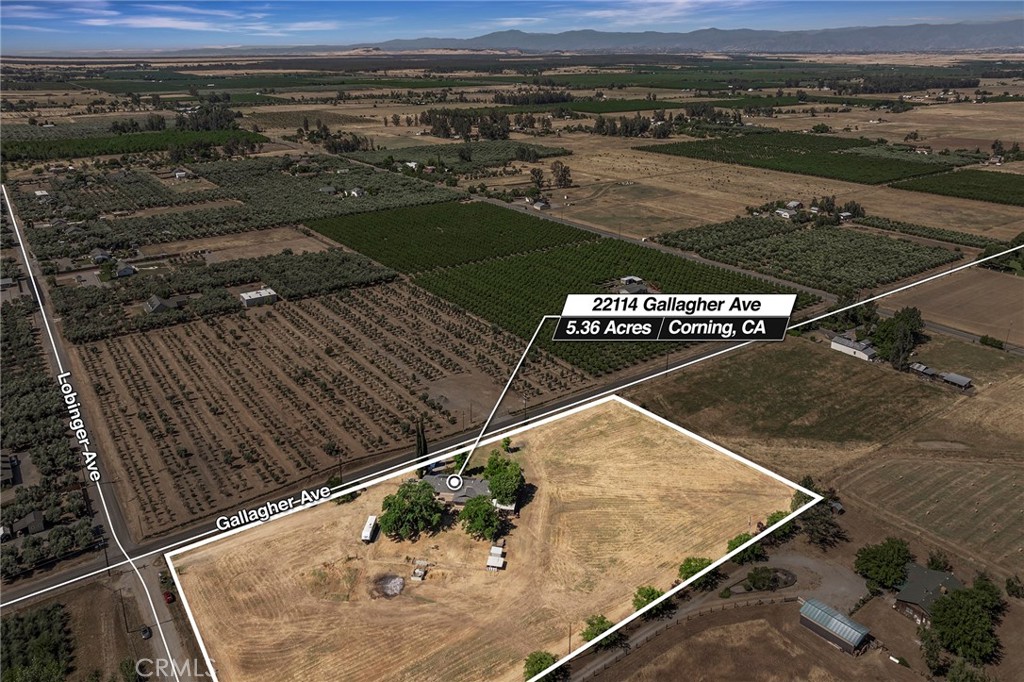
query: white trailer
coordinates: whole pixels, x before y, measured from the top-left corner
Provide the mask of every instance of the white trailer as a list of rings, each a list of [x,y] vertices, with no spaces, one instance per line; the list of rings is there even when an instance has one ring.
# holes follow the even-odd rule
[[[374,515],[370,515],[367,520],[362,531],[361,538],[364,543],[372,543],[376,534],[378,525],[377,522],[377,517]]]

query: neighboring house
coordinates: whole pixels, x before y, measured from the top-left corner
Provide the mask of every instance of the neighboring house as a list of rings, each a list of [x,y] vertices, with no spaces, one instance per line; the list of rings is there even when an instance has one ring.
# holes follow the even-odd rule
[[[839,212],[838,216],[841,222],[845,222],[851,220],[853,217],[852,213],[848,212]]]
[[[42,512],[35,510],[13,524],[12,528],[14,536],[23,535],[31,535],[42,532],[46,529],[46,523]]]
[[[244,307],[248,308],[276,302],[278,297],[275,291],[269,287],[249,292],[241,292],[240,299]]]
[[[414,161],[406,161],[408,162],[404,162],[404,165],[414,170],[418,169],[420,164],[418,162]]]
[[[963,584],[949,572],[932,570],[911,562],[907,567],[907,579],[896,596],[896,600],[893,608],[920,624],[929,624],[932,606],[941,597],[953,591],[963,589]]]
[[[174,297],[166,299],[153,294],[143,305],[144,311],[151,314],[180,308],[188,297]]]
[[[939,377],[945,382],[963,390],[971,388],[972,384],[972,380],[965,376],[949,372],[939,373]]]
[[[98,248],[94,248],[90,253],[91,260],[96,264],[101,264],[110,260],[111,256],[110,252],[104,249]]]
[[[51,198],[48,191],[44,190],[35,190],[34,194],[36,198],[39,202],[44,203],[49,202]]]
[[[356,187],[345,191],[345,196],[358,198],[366,196],[366,191],[360,187]]]
[[[775,215],[787,219],[791,219],[795,218],[798,214],[798,210],[789,209],[783,208],[785,209],[778,209],[775,211]]]
[[[877,354],[874,348],[869,344],[851,340],[841,336],[836,336],[831,341],[831,349],[836,350],[848,355],[864,360],[870,361],[874,359]]]
[[[809,598],[804,600],[800,610],[800,623],[807,628],[830,643],[837,648],[848,653],[857,653],[867,645],[870,633],[869,628],[860,624],[817,599]]]
[[[134,275],[137,271],[135,267],[128,263],[122,261],[117,263],[112,276],[116,278],[128,277]]]
[[[785,208],[794,211],[796,211],[804,208],[804,204],[799,201],[794,200],[786,203]]]
[[[640,277],[629,275],[631,276],[626,276],[619,279],[620,284],[624,285],[639,284],[643,284],[644,280]]]

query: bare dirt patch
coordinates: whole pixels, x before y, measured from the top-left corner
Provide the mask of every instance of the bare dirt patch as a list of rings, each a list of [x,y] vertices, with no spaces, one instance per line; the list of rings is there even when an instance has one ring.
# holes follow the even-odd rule
[[[396,543],[384,537],[367,546],[357,541],[364,520],[398,484],[390,482],[374,486],[349,505],[323,505],[190,552],[175,562],[204,640],[224,679],[306,680],[342,669],[350,680],[519,680],[524,656],[535,648],[564,653],[567,629],[580,630],[585,617],[598,612],[616,620],[631,612],[630,596],[638,584],[670,585],[683,555],[723,555],[726,541],[774,509],[787,508],[791,489],[619,403],[609,402],[521,434],[514,442],[528,482],[537,488],[507,539],[508,569],[494,574],[483,569],[488,543],[474,541],[457,528],[413,543]],[[352,566],[361,576],[348,601],[322,600],[308,590],[307,574],[323,563]],[[414,557],[431,563],[426,582],[406,584],[402,595],[389,600],[370,598],[373,580],[382,573],[409,576]]]
[[[892,682],[921,680],[919,674],[889,661],[886,654],[876,649],[856,658],[840,651],[799,623],[799,603],[789,603],[726,610],[674,627],[592,679],[598,682],[673,682],[679,679],[680,670],[690,671],[692,680],[743,680],[751,682],[781,682],[791,680],[812,680],[816,682],[874,681]]]
[[[202,252],[208,262],[214,262],[271,255],[281,253],[286,248],[291,249],[296,253],[323,251],[332,244],[315,233],[305,234],[300,228],[290,227],[281,227],[271,229],[159,244],[145,245],[140,248],[140,254],[145,257],[173,256],[182,254]]]

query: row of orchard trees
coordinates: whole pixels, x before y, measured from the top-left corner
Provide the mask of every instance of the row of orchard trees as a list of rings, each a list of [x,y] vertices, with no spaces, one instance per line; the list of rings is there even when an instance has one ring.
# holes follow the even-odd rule
[[[66,435],[65,409],[55,379],[49,374],[32,320],[36,305],[27,299],[4,302],[0,309],[0,342],[4,355],[4,379],[0,387],[0,433],[3,447],[28,459],[41,476],[39,484],[17,486],[13,501],[6,503],[0,512],[0,523],[7,528],[31,512],[41,512],[49,531],[28,536],[18,547],[13,543],[5,544],[0,561],[0,576],[10,579],[47,562],[60,559],[92,547],[97,541],[91,518],[91,511],[80,481],[80,455],[71,448]]]

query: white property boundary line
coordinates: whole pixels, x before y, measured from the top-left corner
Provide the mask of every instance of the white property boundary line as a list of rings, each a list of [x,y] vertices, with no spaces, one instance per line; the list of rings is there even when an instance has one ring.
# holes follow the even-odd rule
[[[860,305],[885,298],[979,264],[1023,249],[1024,246],[1019,246],[928,276],[924,279],[846,306],[838,309],[829,311],[786,328],[789,331],[814,323],[837,313],[852,309]],[[612,389],[533,417],[526,417],[518,424],[525,425],[561,411],[570,409],[585,402],[629,388],[650,380],[665,376],[692,366],[703,361],[755,343],[754,341],[745,341],[705,355],[701,355],[684,363]],[[51,591],[89,578],[102,571],[95,571],[62,583],[7,602],[0,603],[0,609]],[[418,461],[414,459],[388,467],[381,472],[357,477],[347,485],[343,484],[333,489],[335,493],[349,488],[352,483],[360,482]],[[139,559],[191,541],[199,541],[218,529],[212,528],[192,537],[132,558]],[[472,443],[474,439],[468,439],[437,451],[437,455],[453,452]],[[107,567],[112,568],[129,563],[129,559]],[[545,317],[556,317],[559,315],[545,315]],[[313,504],[317,504],[328,501],[323,500]]]
[[[55,362],[61,375],[65,372],[35,276],[32,271],[32,264],[26,249],[25,240],[13,211],[13,207],[5,185],[0,185],[0,191],[3,195],[19,244],[26,268],[26,274],[33,287],[39,312],[52,348]],[[96,480],[96,488],[107,523],[107,531],[125,558],[139,580],[140,586],[148,601],[168,659],[174,661],[162,627],[161,620],[156,610],[154,601],[138,568],[116,534],[104,493],[101,481]],[[180,680],[176,666],[171,665],[174,680]],[[98,453],[99,447],[93,446]]]
[[[810,497],[809,502],[738,547],[648,605],[616,624],[600,636],[576,649],[547,669],[530,680],[534,681],[581,654],[663,602],[693,582],[795,518],[822,500],[822,496],[685,428],[671,422],[617,395],[608,395],[546,417],[534,423],[498,433],[482,441],[478,438],[467,446],[410,465],[363,483],[349,486],[325,499],[333,499],[413,472],[427,465],[451,459],[454,455],[464,451],[470,452],[481,444],[488,445],[538,427],[610,402],[615,402],[627,407],[660,424],[666,426],[699,443],[785,485]],[[259,526],[316,505],[323,501],[294,508],[270,519],[249,524],[165,553],[165,559],[212,679],[220,682],[173,561],[174,557],[215,542],[255,526]]]

